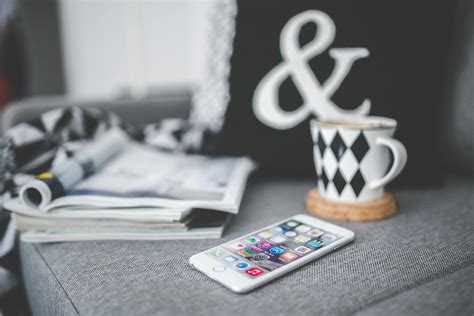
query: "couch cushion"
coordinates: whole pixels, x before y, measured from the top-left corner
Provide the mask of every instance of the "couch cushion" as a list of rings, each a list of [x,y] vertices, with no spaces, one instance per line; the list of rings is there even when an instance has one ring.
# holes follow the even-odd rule
[[[474,290],[474,264],[467,267],[448,274],[440,278],[404,292],[369,307],[360,311],[358,315],[383,315],[387,316],[392,315],[428,315],[432,316],[457,315],[471,315],[474,310],[474,302],[473,298]]]
[[[293,272],[247,295],[234,294],[189,266],[188,259],[191,255],[298,212],[304,209],[304,193],[315,184],[307,181],[252,179],[244,197],[240,214],[235,217],[222,240],[139,242],[80,242],[45,244],[21,244],[23,270],[28,296],[33,310],[51,314],[56,311],[85,314],[153,314],[159,312],[166,314],[234,314],[250,311],[254,314],[270,314],[287,312],[333,314],[344,314],[358,311],[408,290],[415,288],[473,264],[474,260],[473,210],[474,206],[474,179],[450,179],[442,190],[396,191],[401,211],[394,217],[383,221],[370,223],[339,223],[357,233],[353,244]],[[442,300],[438,304],[447,304]]]
[[[22,271],[27,292],[28,299],[33,313],[39,315],[76,315],[78,312],[71,301],[58,279],[56,273],[53,273],[49,264],[42,256],[41,252],[36,248],[30,245],[27,248],[22,245],[21,249],[23,257],[21,261],[22,265]]]
[[[127,99],[101,100],[77,99],[60,96],[39,96],[25,99],[11,104],[4,113],[1,113],[0,128],[1,126],[0,136],[9,128],[19,123],[31,120],[46,112],[57,108],[77,106],[80,107],[91,107],[114,112],[126,122],[139,126],[158,122],[164,118],[186,118],[189,116],[191,97],[190,88],[177,86],[159,90],[148,98],[140,99]]]

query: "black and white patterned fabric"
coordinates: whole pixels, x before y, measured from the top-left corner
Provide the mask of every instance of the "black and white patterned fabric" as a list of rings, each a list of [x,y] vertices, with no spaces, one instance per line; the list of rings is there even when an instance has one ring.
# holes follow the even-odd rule
[[[68,142],[93,139],[113,127],[118,127],[122,129],[132,138],[159,149],[168,151],[191,152],[193,147],[185,146],[184,136],[194,127],[189,121],[181,119],[164,119],[155,124],[150,124],[142,128],[137,128],[121,120],[118,116],[111,112],[90,108],[69,107],[50,111],[31,121],[19,124],[8,130],[6,134],[0,141],[0,197],[3,193],[16,194],[14,176],[18,174],[29,174],[34,175],[48,170],[53,161],[60,151],[70,157],[74,153],[66,147]],[[208,137],[209,132],[206,128],[201,135]]]
[[[163,150],[174,151],[184,151],[182,137],[190,128],[190,124],[187,120],[173,119],[166,119],[156,124],[151,124],[143,128],[136,128],[124,122],[114,113],[91,108],[70,107],[52,110],[31,121],[20,124],[9,129],[4,137],[0,139],[0,213],[3,199],[17,195],[19,189],[27,174],[33,176],[42,172],[49,170],[55,158],[64,155],[71,157],[74,153],[71,142],[89,140],[99,136],[112,127],[118,127],[122,129],[132,138]],[[13,237],[8,235],[14,234],[15,230],[10,228],[4,237],[0,236],[0,245],[5,240]],[[10,222],[9,227],[13,227]]]
[[[0,213],[3,199],[17,195],[18,187],[22,184],[17,182],[19,174],[29,174],[34,175],[48,170],[56,157],[60,153],[70,156],[74,154],[64,144],[71,141],[92,139],[112,127],[120,127],[133,136],[134,130],[125,124],[113,113],[90,108],[86,109],[73,107],[53,110],[43,114],[39,117],[28,122],[18,124],[7,131],[5,136],[0,141]],[[14,238],[15,231],[10,221],[4,236],[0,236],[0,244],[5,244],[5,241]],[[0,258],[12,250],[13,244],[9,248],[1,249]]]
[[[12,192],[14,187],[13,178],[13,171],[15,168],[14,153],[12,149],[13,145],[12,139],[7,137],[0,139],[0,200],[2,193],[7,192]]]
[[[19,124],[8,131],[0,143],[0,193],[9,192],[14,194],[14,187],[13,176],[18,173],[35,174],[49,169],[59,149],[64,149],[64,143],[71,141],[92,139],[112,127],[120,127],[133,135],[132,128],[123,123],[115,114],[91,108],[85,109],[74,107],[50,111],[31,121]]]
[[[372,172],[371,164],[377,153],[370,150],[373,136],[367,131],[356,130],[341,132],[335,129],[322,129],[313,137],[317,140],[314,146],[314,154],[316,161],[321,163],[316,163],[316,169],[320,183],[319,188],[323,188],[327,193],[349,199],[357,199],[368,183],[366,180],[369,176],[368,172]]]

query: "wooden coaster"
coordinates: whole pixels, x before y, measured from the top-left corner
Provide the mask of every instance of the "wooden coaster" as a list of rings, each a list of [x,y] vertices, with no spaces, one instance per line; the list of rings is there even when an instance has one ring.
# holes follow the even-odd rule
[[[307,209],[314,215],[326,218],[342,220],[357,221],[372,221],[381,220],[394,215],[397,210],[397,204],[393,194],[386,192],[384,194],[380,199],[374,201],[354,204],[333,202],[323,198],[319,193],[318,189],[314,188],[307,193],[306,200]]]

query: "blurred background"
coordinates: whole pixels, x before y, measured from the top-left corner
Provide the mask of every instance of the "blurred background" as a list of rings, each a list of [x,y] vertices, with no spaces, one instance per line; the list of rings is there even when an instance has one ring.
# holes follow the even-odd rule
[[[162,0],[156,1],[142,0],[0,0],[1,36],[0,97],[0,105],[3,110],[10,101],[28,96],[49,95],[63,95],[76,98],[90,98],[145,97],[152,94],[154,90],[172,86],[193,86],[199,81],[203,70],[207,31],[206,20],[214,0]]]
[[[5,112],[13,103],[23,105],[22,100],[44,100],[45,104],[55,105],[53,98],[81,100],[88,102],[135,99],[141,100],[144,107],[154,105],[153,97],[158,91],[191,90],[198,84],[203,73],[208,30],[206,22],[216,0],[0,0],[0,137],[3,129],[2,122],[6,117]],[[10,216],[0,210],[0,315],[14,315],[29,314],[19,275],[20,266],[16,250],[4,255],[3,248],[8,246],[1,238],[5,234]],[[31,110],[37,105],[35,101],[26,108],[24,115],[32,117],[45,109]]]

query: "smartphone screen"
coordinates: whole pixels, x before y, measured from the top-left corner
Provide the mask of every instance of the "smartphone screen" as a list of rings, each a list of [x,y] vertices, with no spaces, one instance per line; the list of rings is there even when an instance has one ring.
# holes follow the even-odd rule
[[[307,224],[294,219],[290,219],[285,222],[244,237],[240,239],[206,251],[206,255],[211,257],[227,267],[249,278],[257,278],[310,254],[337,241],[344,237],[333,232],[329,232],[319,227]]]

